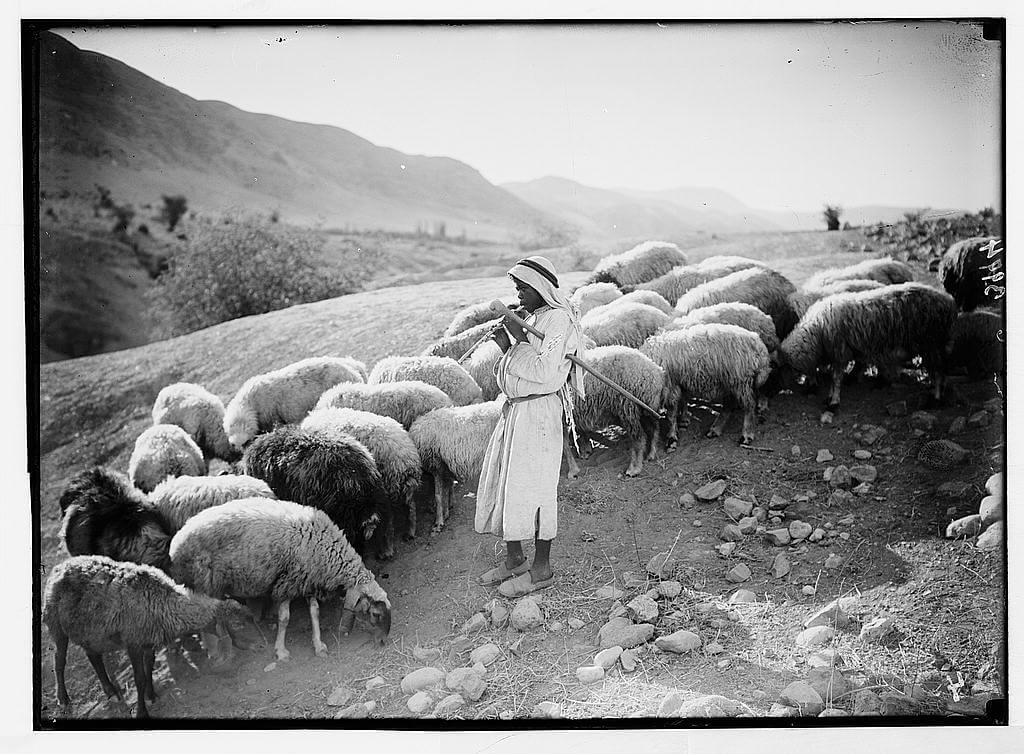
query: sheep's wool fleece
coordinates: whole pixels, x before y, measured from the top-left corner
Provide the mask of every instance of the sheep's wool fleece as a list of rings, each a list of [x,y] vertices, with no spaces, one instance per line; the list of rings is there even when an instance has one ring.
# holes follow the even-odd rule
[[[565,385],[571,365],[565,354],[576,352],[578,344],[577,335],[569,314],[544,305],[526,321],[545,334],[543,341],[530,333],[527,341],[513,346],[500,359],[496,368],[497,383],[503,394],[502,411],[485,453],[477,494],[475,528],[478,533],[490,532],[508,541],[519,541],[538,537],[547,541],[557,535],[557,487],[562,448],[562,402],[557,393]],[[535,523],[539,511],[539,532]]]

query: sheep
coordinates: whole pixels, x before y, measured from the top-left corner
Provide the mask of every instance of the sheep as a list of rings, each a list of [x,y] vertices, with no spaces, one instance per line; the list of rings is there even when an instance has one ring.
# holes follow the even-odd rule
[[[622,297],[623,293],[618,286],[610,282],[600,282],[583,285],[575,289],[570,296],[570,301],[577,306],[580,316],[584,316],[591,310],[599,306],[610,303],[615,300]]]
[[[913,270],[906,263],[887,257],[865,260],[859,263],[845,267],[828,269],[819,272],[809,278],[801,287],[806,291],[812,291],[842,280],[864,279],[877,281],[886,285],[896,284],[913,281]]]
[[[421,466],[419,454],[407,431],[396,421],[388,417],[349,408],[325,408],[313,411],[301,424],[299,428],[341,433],[362,442],[372,455],[380,473],[383,492],[391,504],[385,507],[385,552],[388,558],[393,554],[394,527],[392,506],[403,503],[408,514],[407,539],[413,539],[416,535],[416,511],[414,495],[421,482]]]
[[[668,302],[665,298],[655,291],[638,289],[625,294],[621,297],[616,299],[608,305],[620,305],[626,302],[640,303],[655,307],[664,313],[670,316],[675,316],[674,303]]]
[[[263,480],[247,475],[224,474],[216,476],[186,476],[165,480],[150,493],[149,500],[163,515],[171,536],[182,527],[186,520],[200,511],[235,499],[260,497],[270,499],[276,499],[272,490]]]
[[[695,265],[678,266],[652,281],[637,286],[637,290],[649,290],[657,293],[674,305],[681,296],[697,286],[712,280],[717,279],[738,271],[755,267],[768,267],[762,262],[737,256],[712,256]]]
[[[224,429],[224,418],[225,408],[221,399],[198,384],[181,382],[166,386],[159,391],[152,412],[153,424],[173,424],[181,427],[194,439],[206,458],[219,458],[230,462],[238,459],[241,455],[230,443]]]
[[[649,241],[640,244],[624,252],[604,257],[598,263],[591,275],[586,279],[585,284],[600,282],[609,282],[619,286],[635,286],[657,278],[677,266],[686,264],[686,257],[676,244],[662,241]]]
[[[258,434],[281,424],[294,424],[299,422],[313,407],[324,392],[335,385],[345,382],[358,383],[366,381],[359,370],[360,365],[365,371],[365,365],[347,357],[313,357],[298,361],[276,370],[251,377],[245,381],[226,407],[224,422],[225,431],[232,446],[241,450]]]
[[[484,454],[501,413],[503,401],[497,400],[477,404],[436,409],[417,419],[408,431],[419,452],[424,471],[432,477],[436,504],[433,531],[441,531],[454,501],[454,480],[468,486],[475,484],[481,472]]]
[[[651,335],[669,323],[670,317],[656,308],[645,304],[632,302],[619,304],[613,303],[593,310],[580,320],[582,333],[591,338],[597,346],[612,345],[621,345],[637,348]]]
[[[300,597],[308,598],[315,655],[322,656],[328,649],[320,639],[319,602],[345,593],[340,628],[343,635],[351,632],[356,612],[367,613],[375,640],[382,645],[391,628],[391,607],[388,597],[361,560],[341,529],[322,511],[285,500],[242,499],[202,511],[187,521],[170,543],[171,574],[184,585],[216,598],[227,594],[242,600],[269,597],[279,607],[275,649],[278,660],[286,660],[291,656],[285,645],[285,634],[290,616],[290,600]]]
[[[987,304],[993,304],[1004,296],[1006,290],[1004,256],[1005,250],[1002,237],[972,237],[952,244],[942,257],[938,269],[938,276],[945,290],[953,296],[959,309],[968,312]]]
[[[457,312],[452,321],[443,332],[444,337],[448,338],[458,335],[466,330],[495,319],[494,313],[490,307],[492,300],[478,302],[467,306]],[[513,301],[503,300],[510,308],[516,305]]]
[[[419,355],[426,356],[448,357],[459,360],[478,342],[491,332],[493,327],[497,324],[500,318],[493,317],[491,319],[452,336],[447,336],[423,349]]]
[[[798,320],[803,317],[809,307],[817,301],[826,296],[838,293],[872,290],[884,287],[885,283],[874,280],[864,279],[851,279],[847,280],[840,280],[817,288],[809,289],[804,288],[789,295],[789,301]]]
[[[586,397],[575,401],[574,420],[579,431],[597,431],[611,424],[622,427],[631,442],[630,462],[624,474],[629,477],[637,476],[642,470],[645,452],[649,461],[655,458],[658,419],[597,379],[586,377]],[[587,362],[602,374],[656,410],[660,409],[664,371],[649,358],[635,349],[618,345],[610,345],[595,348],[587,352]],[[579,467],[571,451],[571,437],[563,445],[570,479],[579,475]]]
[[[367,447],[355,439],[320,430],[311,430],[293,426],[283,426],[258,437],[246,448],[242,461],[244,473],[265,481],[279,499],[289,500],[323,510],[345,533],[353,547],[362,555],[377,530],[387,506],[377,465]],[[381,552],[381,557],[389,557],[389,553]]]
[[[500,393],[495,372],[496,364],[501,358],[503,354],[496,342],[488,341],[479,345],[468,357],[463,365],[481,389],[481,396],[483,401],[490,401],[496,399]]]
[[[108,676],[101,654],[119,648],[126,649],[132,665],[137,694],[137,718],[149,717],[146,700],[156,701],[152,677],[155,649],[184,634],[203,629],[211,624],[224,627],[233,640],[244,649],[259,646],[261,639],[252,616],[246,608],[234,601],[217,599],[194,592],[175,582],[159,569],[147,565],[116,561],[101,555],[85,555],[70,558],[56,565],[50,573],[44,588],[42,618],[56,647],[53,664],[58,704],[66,708],[72,704],[64,680],[68,645],[70,641],[84,649],[106,695],[124,701],[121,689]]]
[[[750,304],[739,302],[726,302],[696,309],[665,326],[665,330],[681,329],[697,324],[715,323],[736,325],[755,332],[761,339],[768,351],[770,357],[774,357],[780,343],[772,319],[760,309]]]
[[[785,337],[796,323],[796,317],[787,297],[796,290],[794,285],[786,278],[768,267],[750,267],[699,285],[680,297],[675,306],[682,316],[696,309],[720,303],[732,302],[749,303],[762,310],[772,318],[779,338]]]
[[[1003,374],[1005,370],[1005,332],[1002,317],[990,311],[977,310],[969,312],[961,312],[956,318],[951,328],[949,340],[946,346],[946,371],[963,367],[970,379],[979,379],[986,376]]]
[[[366,411],[395,419],[407,430],[416,418],[434,409],[453,405],[451,399],[438,387],[416,380],[384,382],[378,384],[342,383],[325,392],[317,402],[314,410],[326,408],[350,408]]]
[[[70,555],[103,555],[119,561],[129,561],[164,568],[167,564],[167,555],[172,531],[166,516],[120,473],[101,466],[97,466],[76,474],[58,499],[62,515],[61,537]]]
[[[428,356],[391,356],[383,359],[375,364],[368,378],[368,384],[413,380],[417,380],[434,385],[446,393],[455,405],[465,405],[482,400],[482,391],[468,371],[451,358]]]
[[[940,400],[943,380],[943,355],[956,314],[956,303],[950,295],[919,283],[908,282],[866,291],[835,294],[822,299],[811,306],[798,325],[780,345],[779,362],[783,368],[811,376],[821,365],[832,371],[832,384],[827,400],[828,410],[837,411],[840,401],[840,386],[848,364],[852,361],[876,364],[890,362],[896,357],[921,356],[925,367],[934,377],[934,399]]]
[[[148,428],[137,438],[129,460],[128,473],[132,483],[144,492],[149,493],[162,481],[168,477],[187,475],[197,476],[207,474],[207,464],[200,448],[184,429],[176,425],[168,424],[157,424]]]
[[[757,394],[769,376],[770,366],[768,351],[757,333],[735,325],[712,323],[693,325],[683,329],[664,332],[649,339],[640,350],[662,368],[665,374],[662,405],[666,408],[668,420],[668,450],[673,450],[677,444],[677,416],[683,392],[710,402],[737,403],[744,411],[741,444],[752,444],[757,417]],[[708,432],[707,437],[719,437],[722,433],[729,414],[727,404]]]

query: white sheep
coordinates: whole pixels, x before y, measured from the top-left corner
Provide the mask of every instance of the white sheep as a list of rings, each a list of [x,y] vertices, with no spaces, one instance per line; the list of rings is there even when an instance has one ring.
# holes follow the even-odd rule
[[[649,290],[657,293],[670,303],[675,304],[681,296],[699,285],[725,276],[734,272],[755,267],[766,267],[765,263],[744,257],[726,256],[712,256],[695,265],[684,265],[673,268],[660,277],[638,286],[637,290]]]
[[[316,403],[315,409],[332,408],[349,408],[366,411],[395,419],[407,430],[416,418],[434,409],[453,405],[451,399],[440,388],[418,380],[395,381],[376,384],[342,383],[326,391]]]
[[[758,266],[740,270],[699,285],[680,297],[675,307],[683,317],[696,309],[720,303],[735,302],[746,303],[756,306],[771,317],[775,325],[777,335],[781,340],[796,324],[796,317],[788,298],[795,290],[795,286],[786,278],[772,269]]]
[[[236,461],[239,457],[238,451],[232,447],[224,430],[225,407],[220,398],[196,383],[179,382],[163,387],[158,394],[152,410],[153,424],[174,424],[181,427],[195,440],[207,459],[218,458],[228,461]]]
[[[259,497],[276,500],[274,493],[264,481],[251,476],[239,474],[223,474],[216,476],[183,476],[162,481],[149,495],[149,500],[163,515],[171,535],[178,531],[188,519],[202,510],[237,499]]]
[[[365,382],[358,368],[362,363],[347,357],[313,357],[298,361],[276,370],[248,378],[229,402],[225,412],[224,429],[232,446],[241,450],[258,434],[281,424],[293,424],[299,422],[313,407],[325,391],[342,382]]]
[[[498,322],[499,317],[492,317],[491,319],[469,328],[452,336],[446,336],[424,348],[419,355],[426,356],[448,357],[459,360],[469,351],[471,347],[487,335]]]
[[[912,268],[905,263],[888,257],[869,259],[856,264],[841,268],[832,268],[820,271],[806,280],[802,286],[803,290],[812,291],[842,280],[864,279],[877,281],[885,285],[896,284],[913,281],[914,277]]]
[[[760,309],[750,304],[739,302],[726,302],[696,309],[670,323],[665,330],[680,329],[697,324],[719,323],[736,325],[752,331],[758,334],[772,358],[780,345],[772,319]]]
[[[442,529],[454,501],[454,484],[456,480],[468,487],[477,484],[482,467],[484,453],[501,414],[503,401],[495,400],[476,404],[437,409],[422,416],[413,423],[409,433],[419,452],[424,471],[432,476],[436,506],[434,531]]]
[[[669,316],[655,307],[640,303],[631,302],[623,303],[615,302],[595,309],[581,319],[580,323],[583,334],[591,338],[597,346],[612,345],[621,345],[637,348],[650,336],[668,324],[672,320]]]
[[[686,257],[676,244],[662,241],[648,241],[640,244],[622,253],[606,256],[599,261],[591,275],[587,278],[586,283],[609,282],[619,286],[636,286],[659,277],[674,267],[686,264]]]
[[[622,292],[616,284],[609,282],[600,282],[583,285],[575,289],[570,296],[570,301],[577,306],[581,318],[593,309],[613,301],[623,296]]]
[[[207,474],[207,465],[202,452],[199,447],[186,431],[177,425],[167,424],[158,424],[148,428],[137,438],[129,460],[128,473],[131,482],[144,492],[150,492],[165,478],[186,475],[197,476]]]
[[[477,347],[465,361],[463,365],[480,387],[483,401],[490,401],[496,399],[501,392],[497,382],[495,370],[498,361],[502,358],[503,353],[495,341],[486,341]]]
[[[493,300],[489,299],[466,306],[457,312],[443,333],[445,338],[456,336],[471,328],[495,319],[494,313],[490,307]],[[517,305],[514,299],[502,299],[509,308]]]
[[[638,289],[629,292],[609,303],[608,306],[617,305],[631,302],[644,304],[655,307],[667,315],[673,317],[677,314],[674,308],[674,302],[670,303],[665,298],[655,291],[649,290]]]
[[[807,289],[806,287],[789,295],[790,303],[798,320],[803,317],[809,307],[817,301],[829,295],[846,292],[854,292],[877,289],[882,287],[886,284],[874,280],[864,279],[840,280],[817,288]]]
[[[430,356],[392,356],[383,359],[374,365],[368,378],[368,384],[414,380],[418,380],[436,386],[447,394],[455,405],[465,405],[482,400],[482,390],[466,369],[450,358]]]
[[[376,640],[382,643],[390,631],[391,607],[388,597],[351,546],[343,533],[323,511],[288,501],[242,499],[208,509],[191,518],[174,537],[170,546],[171,574],[184,585],[211,596],[231,595],[240,599],[269,597],[278,607],[278,622],[275,649],[278,660],[286,660],[291,655],[285,646],[285,632],[289,621],[291,600],[302,596],[308,599],[315,654],[322,655],[328,650],[320,638],[319,601],[344,593],[344,605],[340,627],[343,634],[350,632],[356,611],[367,613]]]

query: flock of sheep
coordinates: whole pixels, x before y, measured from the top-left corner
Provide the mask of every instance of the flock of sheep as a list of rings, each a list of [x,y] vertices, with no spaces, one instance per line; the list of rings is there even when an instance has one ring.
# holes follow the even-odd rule
[[[176,383],[161,390],[152,409],[153,425],[138,436],[126,475],[101,466],[78,473],[60,498],[63,540],[72,557],[53,568],[45,586],[43,619],[56,646],[54,666],[59,704],[70,705],[64,678],[68,642],[83,646],[107,695],[122,695],[105,671],[101,653],[120,647],[130,655],[138,696],[137,715],[146,716],[146,697],[153,700],[152,669],[156,648],[176,651],[182,636],[199,631],[213,662],[223,661],[222,640],[244,647],[260,646],[263,637],[252,612],[238,602],[269,599],[277,607],[276,655],[286,659],[285,635],[292,598],[308,599],[315,653],[326,652],[319,627],[319,602],[343,597],[341,631],[349,632],[360,614],[381,643],[390,631],[391,604],[362,557],[393,558],[396,515],[405,510],[405,538],[416,536],[415,493],[430,478],[435,501],[434,531],[441,530],[453,502],[455,482],[471,487],[479,475],[484,450],[502,409],[493,369],[501,354],[495,342],[481,339],[497,320],[487,301],[461,310],[440,339],[416,356],[389,356],[371,367],[349,357],[313,357],[247,380],[227,404],[197,384]],[[773,391],[793,385],[798,374],[812,387],[821,375],[830,380],[828,408],[837,409],[842,378],[852,369],[876,368],[882,376],[917,356],[940,394],[944,374],[960,365],[977,372],[1002,372],[1001,316],[993,311],[959,311],[957,301],[978,300],[963,289],[977,283],[970,252],[952,248],[939,273],[949,294],[915,281],[909,266],[885,257],[815,275],[800,289],[763,262],[739,257],[711,257],[691,266],[675,244],[649,242],[603,260],[571,297],[580,308],[589,364],[662,414],[660,420],[596,380],[588,380],[586,399],[577,400],[576,425],[589,438],[613,424],[630,438],[631,456],[626,475],[634,477],[659,450],[663,427],[668,450],[678,442],[677,419],[691,400],[740,407],[744,414],[741,442],[752,443],[758,418]],[[564,445],[570,477],[580,472],[569,441]],[[721,435],[729,412],[724,409],[707,435]],[[214,458],[223,460],[229,473],[208,476]]]

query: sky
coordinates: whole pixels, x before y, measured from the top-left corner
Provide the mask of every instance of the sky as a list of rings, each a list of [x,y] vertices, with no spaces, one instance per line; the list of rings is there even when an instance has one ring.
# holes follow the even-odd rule
[[[495,184],[556,175],[601,188],[664,189],[679,186],[714,186],[760,209],[817,209],[825,202],[843,205],[881,204],[975,209],[999,203],[1000,126],[1000,44],[982,41],[978,25],[948,22],[819,23],[643,23],[624,24],[402,25],[82,28],[57,30],[78,47],[107,54],[195,98],[221,100],[245,110],[345,128],[373,142],[408,153],[447,156],[466,162]]]

